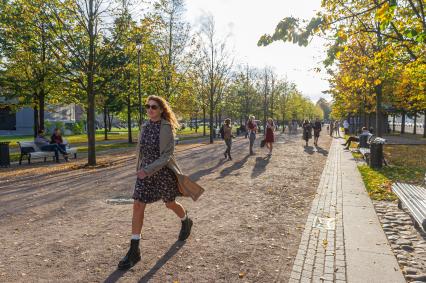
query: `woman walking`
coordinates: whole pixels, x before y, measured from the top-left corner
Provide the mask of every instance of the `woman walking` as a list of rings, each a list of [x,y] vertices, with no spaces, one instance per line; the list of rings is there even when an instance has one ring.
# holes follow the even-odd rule
[[[310,122],[308,120],[304,120],[304,122],[302,126],[303,130],[303,139],[305,140],[306,144],[305,146],[307,147],[308,146],[308,142],[312,137],[312,126]]]
[[[275,126],[272,118],[268,118],[266,127],[265,144],[266,146],[269,150],[268,156],[271,156],[272,154],[273,145],[274,141],[274,136]]]
[[[124,270],[132,267],[141,259],[139,245],[140,238],[144,217],[144,213],[146,205],[160,200],[164,202],[166,207],[170,209],[180,218],[182,226],[178,238],[181,241],[186,240],[190,235],[193,222],[188,216],[186,211],[182,205],[175,201],[176,197],[181,196],[184,189],[183,182],[187,187],[190,180],[181,181],[181,178],[188,178],[183,176],[174,158],[174,134],[179,125],[175,116],[167,102],[163,98],[156,96],[150,96],[147,100],[146,108],[149,119],[142,127],[138,145],[137,180],[135,186],[133,197],[132,235],[130,244],[130,248],[126,255],[118,264],[119,269]],[[201,195],[202,189],[198,185],[196,195]]]
[[[322,129],[322,125],[320,121],[319,122],[319,118],[316,118],[316,122],[315,120],[313,127],[314,133],[314,145],[317,146],[318,146],[318,141],[320,134],[320,133]]]
[[[232,160],[231,154],[232,138],[232,130],[231,121],[228,117],[224,122],[224,140],[226,145],[226,149],[224,153],[225,158],[228,158],[228,160]]]

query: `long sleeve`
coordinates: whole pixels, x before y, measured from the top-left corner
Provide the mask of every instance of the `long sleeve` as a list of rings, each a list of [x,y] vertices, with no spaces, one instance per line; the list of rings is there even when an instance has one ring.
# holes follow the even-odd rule
[[[174,136],[170,125],[166,125],[168,126],[162,126],[163,128],[163,132],[161,136],[160,134],[160,139],[164,138],[167,142],[163,152],[160,152],[160,157],[150,164],[144,167],[143,170],[148,174],[146,175],[151,175],[155,173],[161,169],[168,164],[168,163],[172,157],[174,152]],[[161,139],[160,142],[161,144]]]

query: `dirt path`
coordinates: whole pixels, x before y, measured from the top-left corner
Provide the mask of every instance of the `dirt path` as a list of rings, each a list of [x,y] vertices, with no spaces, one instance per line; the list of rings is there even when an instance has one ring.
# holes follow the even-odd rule
[[[127,252],[131,221],[131,205],[109,205],[104,201],[109,198],[131,196],[135,180],[133,151],[114,156],[114,162],[104,168],[71,170],[53,173],[47,173],[32,171],[24,176],[3,178],[0,184],[0,282],[206,282],[262,282],[287,281],[298,246],[301,234],[325,161],[330,142],[329,137],[322,137],[319,152],[313,152],[311,148],[304,149],[300,136],[280,136],[275,146],[274,155],[269,159],[265,157],[265,151],[257,147],[257,156],[247,156],[248,140],[238,139],[233,146],[233,161],[223,161],[223,144],[208,145],[180,151],[176,156],[184,171],[206,188],[206,192],[198,202],[181,199],[194,221],[193,233],[186,243],[175,242],[181,225],[175,215],[160,203],[148,206],[141,240],[142,261],[130,271],[123,273],[115,270],[117,262]]]

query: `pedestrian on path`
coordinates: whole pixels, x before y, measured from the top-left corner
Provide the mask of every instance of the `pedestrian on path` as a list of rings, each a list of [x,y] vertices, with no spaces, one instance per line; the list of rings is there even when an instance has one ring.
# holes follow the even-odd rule
[[[272,155],[273,145],[275,139],[274,138],[275,126],[272,118],[268,118],[266,127],[265,144],[266,146],[269,150],[268,156],[270,156]]]
[[[305,118],[303,125],[302,124],[303,132],[303,139],[305,140],[306,144],[305,146],[307,147],[308,146],[308,142],[312,137],[312,126],[310,122],[306,119]]]
[[[349,124],[347,120],[344,120],[343,125],[344,130],[344,134],[347,135],[349,134]]]
[[[225,159],[227,158],[230,160],[232,160],[231,154],[232,140],[233,136],[232,135],[232,128],[231,121],[228,117],[227,119],[225,119],[223,127],[224,136],[224,140],[226,145],[226,149],[224,153]]]
[[[254,155],[254,153],[253,148],[256,137],[257,129],[258,131],[257,125],[255,121],[255,116],[251,115],[249,118],[249,120],[247,123],[247,127],[249,138],[249,151],[250,155]]]
[[[335,121],[334,128],[335,132],[335,136],[337,137],[341,137],[340,134],[340,125],[339,121]]]
[[[147,100],[146,108],[149,119],[141,128],[137,149],[137,179],[133,195],[132,235],[129,249],[126,255],[118,264],[118,269],[125,270],[134,266],[141,258],[139,244],[146,205],[161,200],[165,203],[166,207],[172,210],[181,220],[181,229],[178,238],[181,241],[186,240],[190,235],[193,222],[188,216],[187,212],[183,206],[175,200],[177,196],[189,195],[196,200],[202,193],[203,189],[183,175],[175,160],[174,153],[174,138],[175,132],[179,125],[175,116],[167,102],[163,98],[156,96],[150,96]]]
[[[319,118],[316,118],[316,122],[315,120],[313,127],[314,133],[314,145],[317,146],[318,146],[318,141],[322,127],[322,125],[320,121],[319,122]]]

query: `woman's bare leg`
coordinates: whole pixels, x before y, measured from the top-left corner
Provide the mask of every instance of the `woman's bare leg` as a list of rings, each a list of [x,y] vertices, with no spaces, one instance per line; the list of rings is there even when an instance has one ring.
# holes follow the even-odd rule
[[[147,204],[140,201],[136,200],[135,199],[133,206],[132,226],[132,235],[139,234],[140,234],[142,229],[144,217],[144,212],[146,205]]]
[[[181,219],[185,217],[186,213],[186,212],[183,206],[179,203],[175,201],[170,201],[172,202],[167,202],[165,203],[166,207],[170,209]]]

